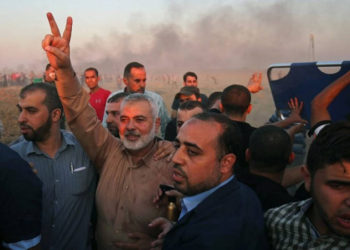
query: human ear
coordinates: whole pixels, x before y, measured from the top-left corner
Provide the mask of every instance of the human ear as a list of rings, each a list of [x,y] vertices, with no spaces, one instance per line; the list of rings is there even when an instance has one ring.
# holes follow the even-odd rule
[[[305,165],[304,164],[301,168],[301,171],[304,178],[304,182],[305,188],[308,192],[310,192],[311,182],[311,176],[309,171]]]
[[[223,114],[224,110],[222,103],[220,101],[219,106],[220,110]]]
[[[245,158],[247,162],[249,162],[251,158],[251,153],[249,148],[247,148],[245,152]]]
[[[161,123],[161,121],[159,117],[157,117],[155,121],[156,134],[157,133],[158,133]]]
[[[232,153],[231,153],[223,156],[220,161],[220,172],[223,174],[232,173],[233,171],[233,167],[236,161],[236,155],[235,155]]]
[[[251,111],[252,109],[252,104],[249,104],[249,105],[246,112],[247,112],[248,115]]]
[[[51,117],[52,121],[56,122],[60,120],[62,112],[61,109],[58,108],[54,109],[51,113]]]

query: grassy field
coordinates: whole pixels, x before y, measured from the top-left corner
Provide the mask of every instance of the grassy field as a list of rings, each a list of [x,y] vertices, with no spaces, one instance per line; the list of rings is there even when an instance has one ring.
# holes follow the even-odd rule
[[[14,87],[0,88],[0,118],[4,126],[4,130],[0,140],[4,143],[7,144],[16,139],[19,135],[19,129],[17,124],[18,110],[16,106],[18,99],[18,95],[21,87],[16,86]]]
[[[18,101],[18,94],[21,87],[15,86],[14,87],[0,88],[0,119],[2,120],[4,127],[4,131],[0,141],[7,144],[16,139],[20,135],[17,122],[18,112],[16,105]],[[233,84],[240,84],[245,85],[253,72],[253,71],[226,72],[207,72],[198,74],[199,85],[201,92],[208,95],[215,91],[221,91],[227,86]],[[175,95],[182,86],[182,75],[178,74],[162,74],[154,72],[150,72],[147,77],[148,77],[147,89],[154,91],[161,95],[163,98],[169,111],[171,106],[172,101]],[[263,79],[263,84],[264,89],[258,93],[253,95],[252,98],[253,109],[251,113],[248,117],[248,122],[255,126],[263,125],[274,111],[274,107],[270,90],[265,76]],[[108,82],[101,82],[102,87],[114,91],[118,89],[121,85],[112,81]]]

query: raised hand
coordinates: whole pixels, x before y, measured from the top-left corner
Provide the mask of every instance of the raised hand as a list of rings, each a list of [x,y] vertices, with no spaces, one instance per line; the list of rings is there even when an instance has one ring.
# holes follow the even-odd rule
[[[255,72],[251,77],[248,82],[247,86],[248,90],[252,93],[256,93],[263,89],[262,85],[261,87],[262,81],[262,75],[261,71],[260,73]]]
[[[292,97],[288,103],[289,108],[291,109],[291,113],[289,117],[290,120],[294,123],[302,123],[306,124],[307,122],[307,121],[303,119],[300,115],[301,112],[303,107],[303,103],[301,100],[300,103],[297,97],[294,97],[293,99]]]
[[[56,69],[63,69],[71,67],[70,56],[70,49],[69,45],[71,37],[72,29],[72,17],[67,17],[66,26],[62,37],[52,13],[47,13],[47,17],[49,22],[52,34],[47,34],[42,42],[42,47],[46,52],[49,63]]]

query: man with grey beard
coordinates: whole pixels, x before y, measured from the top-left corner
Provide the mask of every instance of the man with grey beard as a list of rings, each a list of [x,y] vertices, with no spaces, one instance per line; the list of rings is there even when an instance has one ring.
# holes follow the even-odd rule
[[[46,35],[42,43],[42,48],[46,51],[49,62],[55,67],[57,76],[56,85],[70,128],[86,151],[94,165],[100,173],[100,177],[96,194],[97,213],[98,211],[96,238],[99,249],[110,249],[123,248],[144,249],[151,248],[150,243],[155,240],[159,232],[158,230],[150,229],[148,225],[153,219],[159,216],[165,216],[167,211],[167,204],[163,204],[158,207],[153,202],[153,198],[157,195],[159,184],[171,184],[172,164],[165,159],[155,160],[153,156],[157,149],[166,142],[158,141],[155,137],[160,125],[160,120],[157,116],[158,108],[151,98],[143,94],[132,94],[125,98],[121,105],[120,124],[119,128],[120,140],[107,131],[98,120],[95,112],[89,104],[89,94],[82,89],[71,65],[69,45],[72,27],[72,19],[68,17],[66,28],[62,37],[51,13],[47,14],[52,34]]]

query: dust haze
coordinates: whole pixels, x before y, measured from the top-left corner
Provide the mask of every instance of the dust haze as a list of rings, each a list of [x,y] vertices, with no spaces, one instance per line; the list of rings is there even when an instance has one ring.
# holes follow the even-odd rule
[[[144,64],[149,69],[163,71],[181,72],[189,70],[200,71],[206,70],[255,69],[266,69],[271,63],[312,61],[310,37],[312,33],[315,39],[315,60],[322,61],[333,61],[349,59],[348,43],[350,34],[346,31],[349,24],[349,16],[347,11],[350,1],[314,0],[306,1],[290,0],[288,1],[256,1],[247,1],[237,4],[220,1],[203,10],[199,10],[194,18],[189,19],[190,11],[184,2],[179,4],[169,3],[166,10],[165,19],[162,23],[148,25],[140,19],[135,20],[130,16],[129,32],[120,32],[116,29],[108,34],[96,34],[92,40],[80,47],[72,47],[72,56],[74,64],[81,70],[89,66],[93,65],[107,73],[121,73],[125,64],[131,61],[138,61]]]

